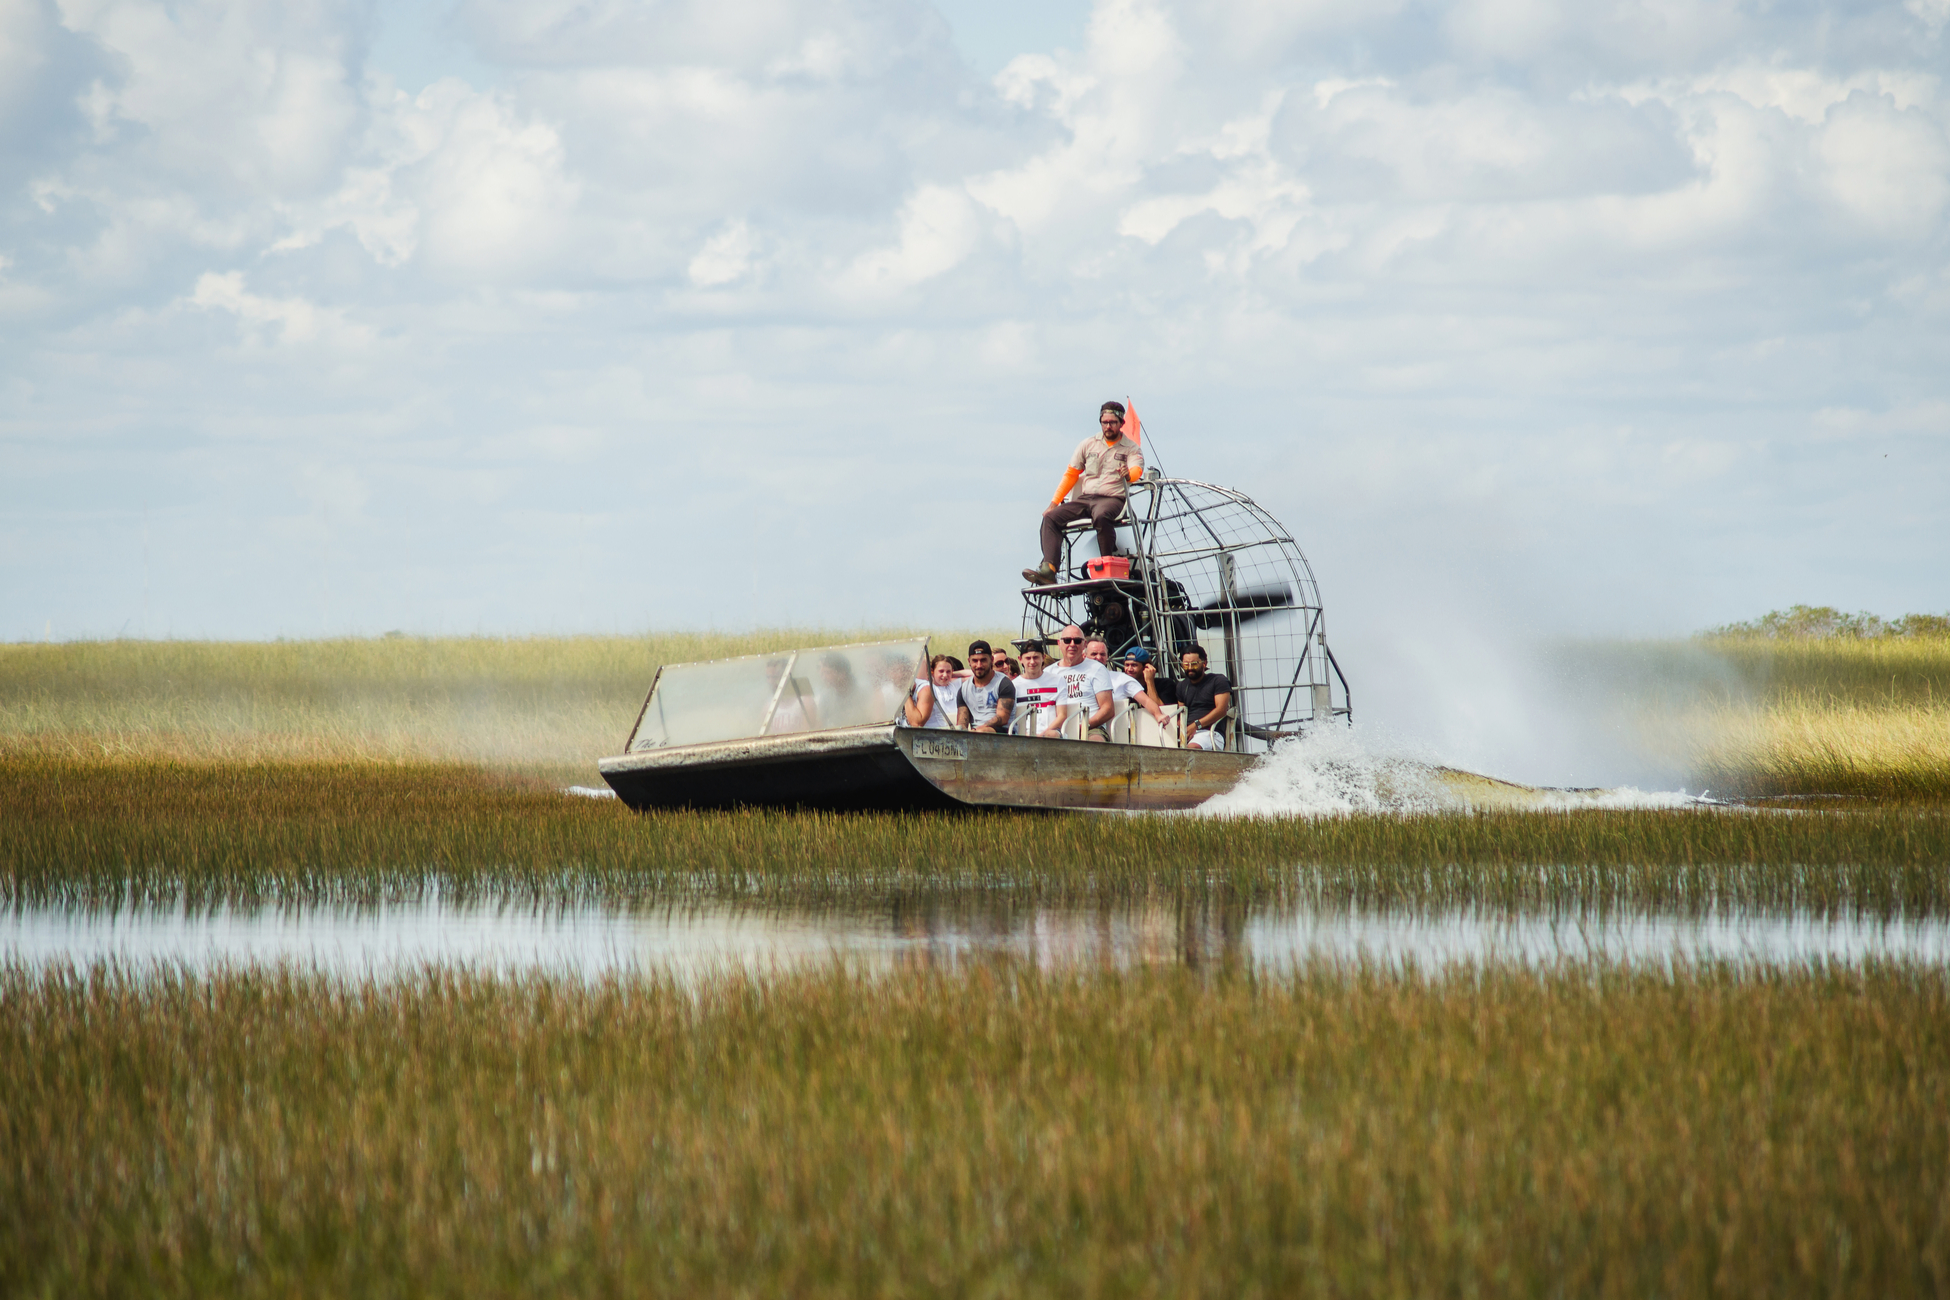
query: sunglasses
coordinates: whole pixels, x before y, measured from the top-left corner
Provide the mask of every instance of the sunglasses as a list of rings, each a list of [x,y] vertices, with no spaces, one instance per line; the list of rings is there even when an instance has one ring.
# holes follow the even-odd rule
[[[1058,639],[1060,644],[1083,644],[1085,638],[1073,638],[1063,637]]]

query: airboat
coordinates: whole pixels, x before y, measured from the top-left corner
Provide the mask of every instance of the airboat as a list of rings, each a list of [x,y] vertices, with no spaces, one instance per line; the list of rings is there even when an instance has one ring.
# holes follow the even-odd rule
[[[910,727],[898,721],[910,687],[926,675],[929,646],[922,638],[803,649],[708,662],[666,665],[657,673],[621,755],[600,760],[601,775],[634,808],[762,806],[846,810],[890,809],[1182,810],[1230,789],[1274,744],[1351,718],[1347,683],[1329,647],[1317,585],[1305,555],[1284,527],[1240,491],[1193,480],[1165,477],[1153,470],[1130,488],[1113,556],[1102,556],[1087,520],[1065,532],[1056,583],[1024,589],[1019,648],[1073,623],[1108,641],[1116,664],[1130,647],[1143,647],[1166,676],[1186,646],[1200,644],[1234,688],[1224,753],[1185,748],[1183,710],[1166,710],[1166,726],[1128,703],[1112,722],[1110,743]]]

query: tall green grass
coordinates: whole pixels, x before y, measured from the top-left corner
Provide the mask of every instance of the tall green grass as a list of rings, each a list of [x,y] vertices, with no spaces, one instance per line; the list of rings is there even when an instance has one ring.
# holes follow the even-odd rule
[[[638,636],[385,638],[249,643],[122,641],[0,645],[0,753],[40,753],[73,757],[164,757],[210,759],[457,759],[554,773],[594,773],[595,759],[617,752],[660,665],[768,652],[787,648],[928,634],[896,630],[772,629],[743,634],[673,633]],[[988,633],[934,632],[936,642],[957,648]]]
[[[1940,968],[1692,970],[1671,976],[1599,966],[1540,973],[1484,968],[1429,978],[1318,966],[1278,982],[1173,969],[1051,975],[1004,963],[953,977],[916,971],[872,980],[835,970],[713,982],[497,980],[450,972],[354,986],[275,972],[197,976],[0,970],[0,1284],[9,1294],[79,1296],[698,1294],[803,1296],[1940,1295],[1950,1288],[1950,980]]]
[[[1618,731],[1642,750],[1685,771],[1690,784],[1726,795],[1761,796],[1839,795],[1884,800],[1950,800],[1950,636],[1792,638],[1722,635],[1685,641],[1600,643],[1577,646],[1566,655],[1567,673],[1587,700],[1598,692],[1609,694]]]
[[[1295,903],[1393,908],[1770,910],[1950,916],[1950,815],[1939,809],[1761,814],[1739,811],[1526,812],[1242,821],[1148,817],[632,813],[614,802],[581,800],[461,765],[93,763],[17,757],[0,762],[0,902],[114,905],[129,901],[207,904],[413,898],[435,881],[448,893],[629,904],[703,898],[795,907],[869,907],[900,900],[973,901],[988,907],[1192,897],[1251,906]]]

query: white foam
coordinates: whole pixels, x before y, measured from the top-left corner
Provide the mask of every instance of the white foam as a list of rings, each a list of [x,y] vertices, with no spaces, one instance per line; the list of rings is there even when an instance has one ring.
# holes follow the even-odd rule
[[[605,787],[590,787],[578,785],[573,785],[564,789],[565,794],[576,797],[600,799],[612,799],[617,797],[616,792],[612,789]]]
[[[1488,808],[1522,807],[1548,811],[1695,807],[1706,801],[1683,792],[1642,791],[1633,787],[1581,790],[1525,787],[1448,769],[1356,726],[1321,728],[1309,736],[1282,741],[1231,790],[1206,802],[1196,812],[1213,817],[1340,816],[1363,813],[1420,814]]]

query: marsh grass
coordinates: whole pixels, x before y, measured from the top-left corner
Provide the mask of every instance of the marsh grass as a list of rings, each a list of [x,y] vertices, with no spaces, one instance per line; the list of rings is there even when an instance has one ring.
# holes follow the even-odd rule
[[[1950,980],[1941,968],[1875,965],[1860,970],[1695,968],[1668,975],[1599,966],[1538,973],[1488,967],[1429,977],[1318,965],[1279,981],[1168,968],[1050,974],[1003,962],[953,976],[918,971],[870,979],[836,969],[682,986],[643,977],[598,983],[446,973],[352,985],[273,971],[211,975],[0,971],[0,1275],[9,1294],[164,1296],[653,1294],[878,1295],[1941,1295],[1950,1285]]]
[[[1950,709],[1950,636],[1867,639],[1805,639],[1761,640],[1733,637],[1706,638],[1700,644],[1731,670],[1731,684],[1758,704],[1802,709],[1823,705],[1900,708]]]
[[[664,903],[691,898],[796,908],[875,907],[902,901],[1096,905],[1193,898],[1236,904],[1538,911],[1625,908],[1696,913],[1736,908],[1914,917],[1950,915],[1950,816],[1935,808],[1777,814],[1736,810],[1521,812],[1299,819],[807,814],[773,812],[633,814],[615,802],[569,799],[547,786],[462,765],[194,764],[17,757],[0,761],[0,902],[116,906],[129,902],[199,905],[416,898],[434,882],[456,899],[482,894],[544,902]]]
[[[771,629],[742,634],[674,633],[639,636],[384,638],[269,642],[115,641],[0,645],[0,753],[34,753],[73,758],[140,757],[225,760],[452,759],[593,781],[596,759],[618,751],[660,664],[750,655],[788,648],[929,634],[902,630]],[[959,647],[981,633],[934,632],[936,642]]]
[[[1645,755],[1683,771],[1689,786],[1732,796],[1793,796],[1832,794],[1883,801],[1941,801],[1950,798],[1950,636],[1808,639],[1717,636],[1684,641],[1595,643],[1572,648],[1565,658],[1569,678],[1580,692],[1609,695],[1620,733],[1634,737]]]
[[[741,634],[662,634],[632,637],[388,638],[254,643],[112,641],[0,646],[0,753],[76,759],[161,758],[197,761],[460,761],[566,782],[597,783],[595,760],[618,749],[659,664],[914,633],[780,629]],[[1950,638],[1932,636],[1810,639],[1721,636],[1678,642],[1606,643],[1577,647],[1570,657],[1581,690],[1597,681],[1617,699],[1623,725],[1640,735],[1649,751],[1677,763],[1692,784],[1738,795],[1842,794],[1888,800],[1950,798]],[[935,642],[957,648],[988,632],[936,632]]]

